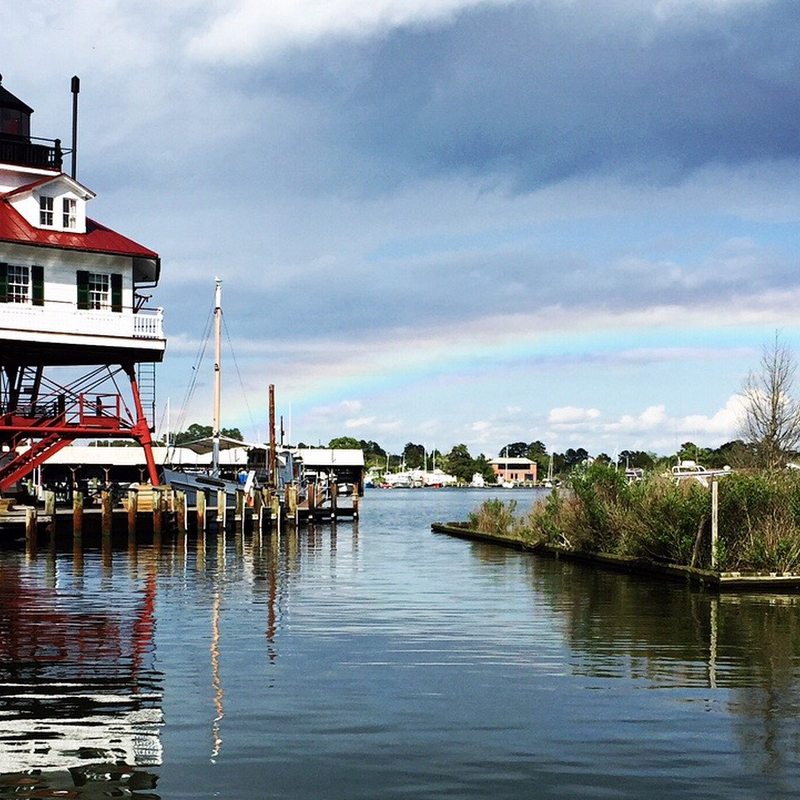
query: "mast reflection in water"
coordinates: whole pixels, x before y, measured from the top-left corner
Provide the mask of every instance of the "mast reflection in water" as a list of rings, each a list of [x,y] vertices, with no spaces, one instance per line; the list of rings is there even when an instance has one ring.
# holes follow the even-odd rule
[[[142,792],[154,788],[158,777],[140,768],[161,765],[162,753],[159,731],[163,724],[161,678],[154,666],[154,612],[156,581],[154,568],[130,591],[81,591],[80,579],[72,584],[55,570],[56,579],[43,586],[22,560],[5,553],[0,570],[0,797],[100,796],[114,790],[140,797],[156,797]]]

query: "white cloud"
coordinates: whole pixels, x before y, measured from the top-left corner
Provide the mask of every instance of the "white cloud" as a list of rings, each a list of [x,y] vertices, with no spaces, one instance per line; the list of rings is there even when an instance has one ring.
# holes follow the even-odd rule
[[[328,37],[359,39],[377,33],[415,24],[438,22],[451,18],[463,10],[483,5],[510,5],[516,0],[276,0],[266,3],[261,0],[239,0],[189,43],[189,54],[203,59],[241,62],[267,55],[273,55],[289,47],[312,45]]]
[[[725,406],[712,416],[698,415],[689,415],[682,418],[677,422],[676,429],[686,433],[720,436],[734,438],[741,429],[744,411],[744,398],[738,394],[730,397]]]
[[[572,426],[581,425],[595,420],[600,417],[601,413],[598,409],[594,408],[587,409],[570,406],[551,409],[548,416],[548,424],[558,426]]]

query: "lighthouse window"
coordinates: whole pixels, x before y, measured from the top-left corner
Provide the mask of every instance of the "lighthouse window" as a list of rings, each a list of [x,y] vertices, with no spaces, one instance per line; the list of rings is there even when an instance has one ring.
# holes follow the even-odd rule
[[[89,307],[93,309],[105,309],[109,308],[109,291],[110,289],[109,276],[104,274],[89,273],[88,277],[89,299]]]
[[[27,303],[29,298],[30,276],[29,268],[26,266],[8,265],[8,302]]]
[[[40,207],[40,225],[47,226],[53,226],[53,213],[54,203],[52,197],[39,197]]]
[[[72,229],[76,228],[76,213],[77,203],[75,199],[68,198],[64,197],[63,200],[63,228],[68,229]]]

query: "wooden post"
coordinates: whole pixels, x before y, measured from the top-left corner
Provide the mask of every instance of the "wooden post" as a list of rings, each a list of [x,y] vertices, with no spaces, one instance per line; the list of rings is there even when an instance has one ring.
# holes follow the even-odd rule
[[[33,507],[29,508],[26,508],[25,517],[26,542],[31,550],[35,551],[37,534],[37,509]]]
[[[276,527],[279,533],[280,527],[280,515],[281,511],[280,504],[280,498],[277,492],[271,494],[271,521]]]
[[[206,531],[206,495],[205,490],[198,489],[196,492],[196,525],[198,534],[201,535]]]
[[[50,518],[51,530],[55,529],[56,516],[55,503],[55,492],[47,490],[44,494],[44,513]]]
[[[113,510],[111,493],[107,490],[101,491],[101,530],[103,535],[107,536],[112,533],[113,523]]]
[[[307,487],[307,496],[309,516],[309,522],[313,523],[315,519],[315,513],[317,498],[317,491],[315,483],[309,483]]]
[[[80,536],[82,532],[83,504],[83,494],[79,491],[73,491],[73,532],[76,536]]]
[[[332,481],[330,485],[331,509],[331,513],[332,519],[336,519],[338,510],[338,481]]]
[[[179,533],[182,535],[186,533],[187,525],[187,506],[186,493],[180,490],[176,490],[174,496],[174,500],[176,508],[176,520]]]
[[[225,490],[221,489],[217,491],[217,520],[221,530],[225,532],[227,525],[227,499]]]
[[[128,532],[129,536],[135,536],[136,532],[138,505],[138,492],[135,490],[129,490],[127,494],[128,502],[127,514],[128,522]]]
[[[162,493],[159,487],[151,486],[152,500],[152,517],[153,533],[154,537],[161,536],[163,528],[163,505],[162,507],[163,498]]]
[[[292,522],[296,522],[297,512],[298,490],[295,485],[288,486],[288,505],[287,514]]]
[[[262,532],[263,517],[264,497],[263,490],[255,489],[253,495],[253,517],[255,524],[256,532],[260,535]]]
[[[718,479],[712,479],[711,490],[712,509],[711,510],[711,566],[713,570],[717,567],[718,545],[718,516],[719,508],[718,485]]]
[[[268,485],[273,489],[277,487],[277,477],[276,473],[277,457],[276,443],[275,422],[275,401],[274,384],[269,384],[269,442],[268,465]]]
[[[358,518],[359,514],[359,501],[360,497],[359,492],[359,485],[356,483],[353,488],[352,498],[353,512],[353,517],[354,519]]]
[[[237,488],[235,496],[235,523],[238,530],[243,531],[244,529],[245,501],[245,494],[243,490]]]

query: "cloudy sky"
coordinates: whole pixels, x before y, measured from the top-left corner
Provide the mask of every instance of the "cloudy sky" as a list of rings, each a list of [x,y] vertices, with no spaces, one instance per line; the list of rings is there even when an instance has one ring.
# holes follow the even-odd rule
[[[167,310],[168,355],[158,377],[161,407],[170,396],[173,420],[181,407],[212,301],[214,275],[223,277],[225,316],[236,359],[225,358],[224,423],[265,435],[267,385],[273,383],[294,439],[315,443],[341,434],[375,440],[395,450],[410,440],[445,449],[460,442],[491,455],[508,441],[541,439],[554,449],[583,446],[594,452],[638,447],[668,453],[686,439],[713,446],[737,436],[738,389],[775,329],[800,348],[798,246],[800,198],[800,4],[791,0],[147,0],[78,0],[67,7],[42,0],[0,0],[4,39],[0,68],[5,86],[35,108],[34,135],[69,138],[71,75],[82,76],[79,178],[98,193],[90,215],[161,253],[164,279],[154,299]],[[186,421],[210,421],[211,365],[207,359]]]

